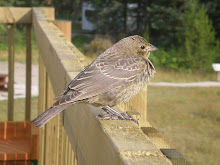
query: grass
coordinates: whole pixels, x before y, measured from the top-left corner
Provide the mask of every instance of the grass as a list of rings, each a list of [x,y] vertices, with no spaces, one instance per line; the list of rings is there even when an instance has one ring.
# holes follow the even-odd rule
[[[150,81],[153,82],[191,82],[208,81],[216,81],[216,72],[209,73],[203,74],[198,73],[180,72],[175,71],[171,70],[167,70],[159,68],[155,66],[156,68],[156,72],[155,77]]]
[[[25,63],[26,61],[26,50],[24,49],[18,49],[20,50],[15,50],[14,55],[15,53],[15,60],[16,62]],[[0,50],[0,61],[4,61],[7,62],[8,60],[8,51],[6,50]],[[38,50],[36,49],[32,49],[32,64],[37,64],[38,62]]]
[[[19,25],[15,25],[14,36],[14,46],[15,60],[16,62],[25,63],[26,59],[26,42],[25,35],[26,37],[25,30],[25,25],[17,24]],[[0,24],[0,61],[8,61],[8,45],[7,26],[2,24]],[[36,37],[34,32],[32,29],[32,42],[31,40],[32,46],[32,63],[36,64],[37,62],[38,64],[38,52],[36,42]]]
[[[165,137],[170,140],[172,145],[176,147],[192,164],[199,164],[204,165],[208,164],[217,165],[220,161],[220,157],[218,156],[220,153],[220,133],[219,129],[220,123],[220,88],[215,87],[209,88],[184,88],[166,87],[162,87],[148,86],[148,119],[151,124],[160,130]]]
[[[18,98],[20,99],[15,99],[14,104],[14,121],[24,121],[25,115],[25,99],[23,98]],[[7,111],[8,101],[6,100],[2,100],[4,101],[0,101],[0,108],[1,106],[0,111],[1,115],[0,116],[0,121],[7,121]],[[32,101],[31,108],[32,108],[31,115],[31,119],[35,119],[33,118],[37,117],[38,109],[37,111],[38,101],[38,97],[32,97]]]

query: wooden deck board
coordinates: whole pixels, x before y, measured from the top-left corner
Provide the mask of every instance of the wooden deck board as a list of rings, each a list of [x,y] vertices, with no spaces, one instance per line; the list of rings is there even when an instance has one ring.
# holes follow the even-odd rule
[[[37,160],[38,158],[38,131],[35,127],[30,125],[30,123],[26,122],[0,122],[0,162],[7,161],[22,160],[20,161],[33,160]]]

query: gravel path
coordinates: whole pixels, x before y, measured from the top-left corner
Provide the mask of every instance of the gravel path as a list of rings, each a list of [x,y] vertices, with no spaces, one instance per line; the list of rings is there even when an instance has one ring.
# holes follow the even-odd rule
[[[182,83],[177,83],[161,82],[157,82],[149,83],[150,86],[162,86],[177,87],[220,87],[220,82],[214,81],[204,81],[202,82],[198,82]]]
[[[25,68],[25,64],[23,64],[15,62],[15,98],[24,98],[25,96],[25,77],[26,73]],[[160,86],[179,87],[220,87],[220,82],[208,81],[204,81],[206,82],[200,82],[182,83],[177,83],[159,82],[152,82],[148,84],[151,86]],[[32,65],[32,96],[38,96],[38,65]],[[8,74],[8,63],[6,62],[0,62],[0,73],[4,74]],[[1,92],[0,90],[0,100],[6,100],[8,95],[8,93],[6,92]]]
[[[25,87],[26,75],[25,64],[23,64],[15,62],[15,83],[14,87],[15,91],[13,92],[15,93],[14,98],[24,98],[25,96]],[[38,65],[32,65],[32,96],[38,96]],[[8,74],[8,63],[6,62],[0,62],[0,73],[3,74]],[[8,94],[9,93],[0,91],[0,100],[7,100],[8,96]],[[8,81],[7,79],[6,81]]]

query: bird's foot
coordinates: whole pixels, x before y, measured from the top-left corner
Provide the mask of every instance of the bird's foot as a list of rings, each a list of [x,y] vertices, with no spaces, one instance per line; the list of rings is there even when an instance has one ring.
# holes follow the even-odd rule
[[[127,113],[120,113],[108,106],[106,106],[102,109],[104,110],[108,113],[106,114],[102,114],[98,115],[98,117],[102,117],[102,120],[115,120],[120,119],[125,120],[129,120],[133,121],[138,124],[138,121],[134,119]]]
[[[121,113],[124,117],[124,119],[122,118],[124,120],[130,120],[136,123],[137,125],[138,123],[138,121],[134,119],[127,113]]]
[[[119,118],[120,117],[110,114],[99,114],[97,117],[101,118],[101,120],[118,120]]]

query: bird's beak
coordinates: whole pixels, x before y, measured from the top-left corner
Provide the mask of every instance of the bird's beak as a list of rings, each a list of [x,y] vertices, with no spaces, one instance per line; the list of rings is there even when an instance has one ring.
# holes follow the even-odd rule
[[[150,45],[149,49],[148,47],[148,52],[156,51],[158,48],[151,44]]]

